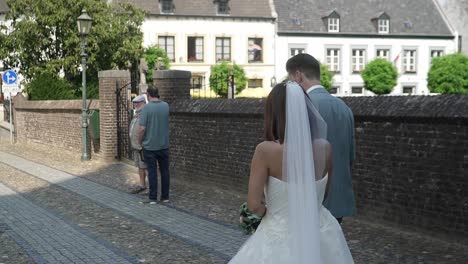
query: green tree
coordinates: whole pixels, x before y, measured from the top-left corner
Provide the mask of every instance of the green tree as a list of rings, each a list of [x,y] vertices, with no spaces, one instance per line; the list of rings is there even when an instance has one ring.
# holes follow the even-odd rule
[[[332,79],[334,74],[328,70],[328,66],[324,64],[321,64],[320,67],[320,81],[322,86],[328,91],[330,91],[333,86],[333,84]]]
[[[44,72],[45,73],[38,74],[34,79],[34,80],[27,84],[25,88],[28,94],[29,100],[54,100],[75,99],[76,97],[73,92],[71,88],[71,84],[64,79],[52,74]]]
[[[145,59],[147,63],[148,67],[148,71],[146,75],[146,79],[147,83],[152,83],[153,81],[152,75],[154,70],[156,69],[157,61],[158,58],[162,58],[162,62],[164,66],[165,70],[170,68],[170,61],[164,49],[160,48],[157,46],[150,46],[144,50],[143,56]]]
[[[88,83],[97,82],[97,72],[101,70],[116,69],[114,68],[125,69],[131,64],[139,61],[142,51],[142,35],[140,28],[144,18],[144,12],[127,4],[118,5],[114,4],[108,5],[104,0],[40,0],[6,0],[10,10],[6,18],[12,20],[12,31],[4,37],[0,50],[0,55],[6,68],[18,68],[27,81],[30,81],[36,76],[46,73],[56,77],[61,71],[65,79],[76,87],[81,86],[81,74],[80,70],[81,58],[81,40],[77,31],[77,18],[85,8],[94,21],[90,33],[87,37],[87,67]]]
[[[398,73],[396,68],[388,61],[381,58],[377,58],[367,64],[365,68],[361,73],[362,78],[364,81],[364,85],[366,89],[378,95],[387,94],[391,92],[397,83]]]
[[[237,94],[244,90],[247,84],[247,80],[244,69],[240,66],[236,64],[233,66],[224,61],[223,62],[215,65],[211,67],[210,82],[211,91],[212,90],[222,97],[226,97],[228,92],[228,85],[230,73],[233,68],[234,78],[234,82],[236,90],[235,93]]]
[[[428,73],[428,88],[432,93],[453,94],[468,94],[468,56],[461,53],[457,53],[436,58],[433,59],[431,67]]]

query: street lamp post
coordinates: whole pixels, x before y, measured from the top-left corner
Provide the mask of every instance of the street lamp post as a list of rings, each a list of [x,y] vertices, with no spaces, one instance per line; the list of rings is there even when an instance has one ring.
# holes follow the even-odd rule
[[[88,151],[87,133],[87,129],[88,125],[87,121],[86,84],[86,60],[87,56],[86,51],[86,37],[89,33],[92,23],[92,18],[88,16],[87,12],[83,9],[81,15],[77,18],[78,30],[81,38],[82,46],[82,51],[81,55],[82,59],[82,116],[82,153],[81,160],[84,161],[90,159]]]

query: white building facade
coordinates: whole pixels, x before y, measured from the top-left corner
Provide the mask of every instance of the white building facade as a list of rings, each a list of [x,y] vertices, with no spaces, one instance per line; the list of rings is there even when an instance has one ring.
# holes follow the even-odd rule
[[[273,2],[269,0],[204,0],[191,1],[179,0],[163,0],[159,1],[149,0],[132,1],[126,0],[147,12],[146,18],[141,28],[144,35],[143,47],[156,45],[165,50],[171,62],[171,69],[192,71],[192,80],[196,87],[209,89],[210,67],[222,61],[227,61],[230,65],[234,63],[243,67],[248,79],[248,88],[270,88],[272,79],[275,75],[275,19],[272,15],[272,8]]]
[[[150,16],[143,22],[142,29],[144,36],[144,47],[155,45],[165,49],[171,62],[171,69],[191,71],[194,79],[202,76],[205,80],[205,88],[209,87],[210,67],[222,61],[239,65],[243,67],[249,80],[248,86],[252,88],[263,87],[270,87],[271,78],[275,75],[275,55],[275,25],[273,19],[249,19],[225,17],[218,18],[212,17],[174,17],[168,16],[160,17]]]
[[[374,94],[364,88],[364,83],[360,75],[366,64],[377,57],[385,58],[397,68],[399,76],[397,85],[390,94],[397,95],[405,94],[424,95],[430,94],[427,88],[427,75],[433,57],[444,55],[457,52],[458,42],[453,31],[443,18],[435,2],[418,0],[374,1],[363,1],[333,2],[321,0],[312,0],[301,8],[295,7],[297,1],[291,0],[275,0],[275,7],[278,14],[278,29],[276,49],[277,65],[275,75],[283,79],[287,74],[285,67],[287,60],[294,55],[305,52],[310,54],[323,63],[327,65],[329,70],[334,72],[332,93],[341,96],[365,96]],[[296,12],[291,12],[291,7]]]
[[[364,89],[364,84],[360,74],[367,63],[379,56],[392,62],[397,69],[399,74],[397,86],[393,90],[391,94],[410,94],[425,95],[429,94],[427,87],[427,76],[431,63],[432,57],[456,52],[456,45],[453,39],[413,39],[357,37],[335,36],[289,36],[279,35],[277,42],[277,58],[278,64],[276,74],[280,78],[287,75],[285,67],[287,60],[295,54],[305,52],[310,54],[323,63],[327,64],[330,71],[334,72],[333,83],[334,87],[333,92],[341,96],[373,95],[373,93]]]

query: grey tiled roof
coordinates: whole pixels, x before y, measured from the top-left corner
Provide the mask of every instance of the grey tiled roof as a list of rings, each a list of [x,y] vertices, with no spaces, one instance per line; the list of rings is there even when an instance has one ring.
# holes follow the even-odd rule
[[[269,4],[269,0],[229,0],[229,4],[230,12],[229,16],[233,17],[272,18],[272,13]],[[199,16],[217,16],[217,5],[215,0],[173,0],[174,10],[174,15]],[[114,2],[124,2],[131,3],[140,8],[148,12],[148,14],[155,15],[161,14],[159,4],[159,0],[114,0]]]
[[[277,14],[278,12],[278,32],[326,33],[327,29],[323,18],[331,13],[334,9],[340,14],[340,33],[373,34],[377,33],[377,29],[371,19],[375,18],[384,11],[390,18],[390,34],[403,35],[433,35],[442,36],[453,35],[432,0],[274,0]]]
[[[9,11],[9,9],[6,3],[6,0],[0,0],[0,14],[3,14]]]

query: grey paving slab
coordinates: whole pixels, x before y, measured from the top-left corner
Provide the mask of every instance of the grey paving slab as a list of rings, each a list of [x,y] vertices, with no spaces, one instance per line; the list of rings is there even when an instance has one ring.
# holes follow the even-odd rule
[[[199,246],[224,258],[228,259],[234,255],[247,237],[238,229],[232,226],[210,220],[172,207],[161,205],[146,205],[140,204],[141,200],[137,197],[75,176],[65,172],[58,170],[0,151],[0,162],[51,183],[62,187],[85,197],[97,203],[115,210],[120,213],[141,221],[153,226],[160,231],[178,238],[191,244]]]
[[[71,225],[49,211],[36,205],[0,182],[0,222],[4,223],[8,227],[8,231],[20,246],[22,246],[37,263],[70,263],[75,260],[79,259],[86,263],[92,263],[94,259],[104,257],[112,260],[112,263],[134,263],[130,257],[107,245],[101,241],[98,241],[88,235],[82,230],[76,226]]]

